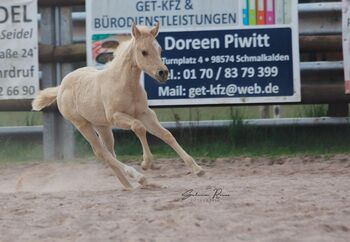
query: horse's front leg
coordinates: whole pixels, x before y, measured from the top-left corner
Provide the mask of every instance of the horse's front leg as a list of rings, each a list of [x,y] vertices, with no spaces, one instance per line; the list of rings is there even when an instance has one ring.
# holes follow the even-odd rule
[[[145,127],[140,120],[134,118],[129,115],[122,113],[117,112],[113,114],[112,121],[113,125],[123,129],[129,129],[133,131],[139,139],[141,143],[143,151],[143,161],[141,165],[141,167],[145,170],[151,168],[156,168],[153,164],[153,156],[150,150],[147,140],[146,136],[146,132],[147,132]]]
[[[145,126],[148,132],[163,140],[166,143],[173,148],[185,163],[192,169],[193,173],[198,175],[199,176],[203,175],[204,171],[194,160],[178,143],[171,133],[166,129],[162,127],[156,116],[156,115],[153,110],[149,109],[148,110],[148,111],[141,116],[140,119]]]

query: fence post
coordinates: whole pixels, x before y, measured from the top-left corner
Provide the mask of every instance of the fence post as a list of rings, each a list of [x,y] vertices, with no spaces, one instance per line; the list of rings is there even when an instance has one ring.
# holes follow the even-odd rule
[[[53,160],[70,159],[74,157],[74,140],[72,140],[73,134],[72,135],[73,129],[70,127],[66,128],[68,126],[66,122],[58,112],[43,112],[43,151],[45,160]],[[57,12],[54,7],[40,8],[41,16],[40,28],[41,32],[41,43],[51,45],[58,45],[56,36],[57,26],[56,24]],[[41,64],[42,74],[42,79],[41,88],[43,89],[49,87],[58,85],[57,78],[56,67],[54,63]]]
[[[263,105],[265,106],[260,106],[260,118],[265,119],[271,118],[270,117],[270,106],[268,105]]]
[[[57,16],[58,18],[56,22],[56,33],[58,34],[58,38],[57,45],[67,45],[73,43],[73,28],[71,7],[60,7],[56,9],[58,12]],[[63,154],[63,159],[65,160],[74,159],[75,144],[74,133],[74,129],[72,125],[60,115],[61,123],[60,121],[62,138],[60,139],[62,152]],[[57,74],[57,84],[59,85],[64,76],[73,71],[73,64],[69,63],[58,63],[57,66],[58,67]]]
[[[43,111],[43,152],[45,160],[53,160],[56,158],[55,145],[56,147],[55,140],[53,134],[56,133],[55,128],[57,125],[55,124],[56,118],[56,114],[52,112],[47,112]],[[55,11],[53,7],[49,7],[47,8],[40,8],[41,15],[40,28],[41,43],[51,45],[49,44],[55,45]],[[55,81],[55,67],[53,63],[47,63],[41,65],[42,75],[41,89],[44,89],[56,85]]]

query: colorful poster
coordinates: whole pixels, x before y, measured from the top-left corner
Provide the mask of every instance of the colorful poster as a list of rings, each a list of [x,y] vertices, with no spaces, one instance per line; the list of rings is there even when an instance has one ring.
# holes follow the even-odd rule
[[[38,70],[39,66],[38,59],[38,37],[37,14],[37,0],[1,0],[0,5],[0,99],[29,99],[34,98],[39,88],[39,83]]]
[[[350,0],[343,0],[343,25],[342,23],[343,31],[343,51],[344,67],[345,87],[345,92],[346,94],[350,94]]]
[[[282,0],[242,0],[238,1],[226,0],[180,0],[168,1],[156,0],[152,1],[122,0],[87,0],[87,42],[88,64],[100,69],[113,57],[111,47],[130,38],[130,29],[133,22],[140,25],[154,26],[156,22],[160,22],[162,32],[156,37],[163,49],[162,58],[169,69],[169,79],[166,84],[161,85],[145,74],[140,81],[145,88],[151,106],[170,106],[242,103],[269,103],[296,102],[300,101],[300,82],[297,1],[291,1],[287,4]],[[290,17],[284,18],[286,11]]]

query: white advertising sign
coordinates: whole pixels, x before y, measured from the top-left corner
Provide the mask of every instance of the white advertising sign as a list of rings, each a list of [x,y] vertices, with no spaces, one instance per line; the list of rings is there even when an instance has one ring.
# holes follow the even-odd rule
[[[35,96],[39,88],[38,67],[38,47],[37,12],[37,0],[1,0],[0,3],[0,99],[30,99]]]
[[[88,65],[101,69],[112,58],[108,43],[110,41],[120,42],[130,38],[130,30],[133,22],[139,25],[154,26],[158,21],[161,26],[157,40],[163,49],[162,58],[169,69],[169,80],[165,85],[161,85],[152,80],[148,75],[144,75],[141,81],[147,93],[150,106],[157,106],[206,105],[211,104],[300,102],[300,82],[298,20],[297,1],[281,0],[160,0],[86,0],[87,22],[87,59]]]
[[[342,23],[343,32],[342,30],[343,36],[343,51],[344,67],[345,87],[345,92],[346,94],[350,94],[350,0],[343,0],[343,25]]]

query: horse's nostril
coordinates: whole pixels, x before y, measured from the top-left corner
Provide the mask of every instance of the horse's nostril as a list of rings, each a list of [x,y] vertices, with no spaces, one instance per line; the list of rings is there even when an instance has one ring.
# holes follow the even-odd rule
[[[164,70],[159,70],[158,73],[159,78],[163,80],[163,81],[167,79],[168,77],[168,70],[166,69],[162,69]]]
[[[168,70],[161,70],[158,72],[159,76],[164,77],[162,76],[167,76],[168,74]]]

